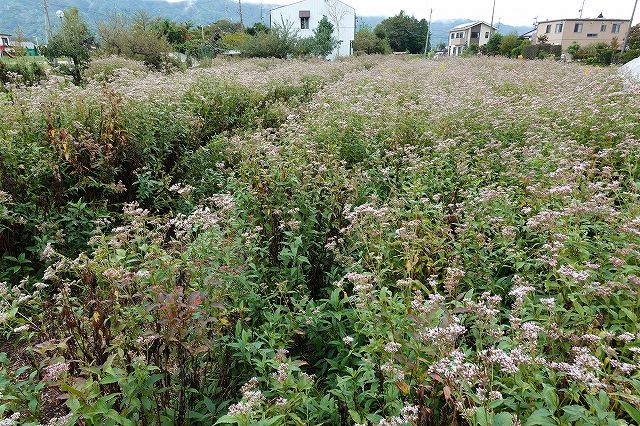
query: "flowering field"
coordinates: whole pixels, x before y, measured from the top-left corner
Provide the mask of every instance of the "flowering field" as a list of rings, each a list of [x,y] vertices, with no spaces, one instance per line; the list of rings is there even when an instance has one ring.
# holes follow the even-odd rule
[[[257,60],[215,63],[213,68],[166,76],[129,71],[79,87],[55,80],[1,94],[0,149],[0,414],[0,425],[211,425],[619,425],[640,424],[640,90],[620,80],[613,69],[534,61],[528,62],[486,58],[434,62],[403,58],[357,58],[337,63]]]

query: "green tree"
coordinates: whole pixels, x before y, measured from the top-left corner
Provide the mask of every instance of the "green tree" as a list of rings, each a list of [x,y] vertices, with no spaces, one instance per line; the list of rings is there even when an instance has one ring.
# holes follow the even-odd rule
[[[511,57],[514,50],[520,46],[521,42],[516,34],[512,33],[502,37],[499,49],[500,55]]]
[[[258,32],[255,36],[249,37],[239,48],[243,55],[247,57],[278,58],[283,59],[295,55],[298,51],[299,38],[296,31],[291,24],[285,23],[284,21],[280,24],[274,25],[270,32],[266,33],[262,32]]]
[[[62,57],[66,57],[72,62],[63,68],[67,73],[73,77],[75,83],[80,83],[82,78],[82,72],[86,67],[90,59],[90,48],[94,41],[94,37],[86,23],[80,16],[77,8],[70,8],[64,12],[61,28],[49,41],[46,53],[49,60],[53,61],[57,58]]]
[[[634,49],[632,50],[640,49],[640,24],[636,24],[635,26],[631,27],[628,40],[628,49]]]
[[[323,16],[314,32],[313,41],[313,54],[320,57],[325,58],[334,51],[335,48],[339,46],[340,42],[333,36],[334,32],[334,25],[330,23],[326,16]]]
[[[355,35],[353,46],[354,52],[359,52],[369,54],[385,54],[390,52],[391,50],[387,39],[378,37],[370,28],[365,26],[360,29]]]
[[[503,36],[499,33],[494,33],[490,38],[487,43],[487,54],[491,56],[493,56],[499,54]]]
[[[99,24],[98,31],[102,53],[108,55],[117,55],[142,61],[148,66],[155,69],[161,69],[167,60],[167,54],[174,49],[157,27],[145,13],[137,13],[132,20],[118,14],[114,15],[107,21]]]
[[[178,46],[184,44],[189,38],[188,28],[186,26],[177,24],[176,22],[168,19],[157,18],[157,19],[153,21],[151,25],[155,31],[163,36],[171,45]]]
[[[256,22],[253,26],[248,28],[245,30],[249,35],[254,36],[258,33],[262,32],[263,33],[268,33],[270,30],[270,28],[260,22]]]
[[[416,54],[423,52],[428,30],[428,24],[426,20],[417,20],[415,17],[406,15],[402,10],[398,15],[388,18],[383,21],[376,27],[375,32],[378,37],[387,39],[390,46],[393,51],[403,51]]]

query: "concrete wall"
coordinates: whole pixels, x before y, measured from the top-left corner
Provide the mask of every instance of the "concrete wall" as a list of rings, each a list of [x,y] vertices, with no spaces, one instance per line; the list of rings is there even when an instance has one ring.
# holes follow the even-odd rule
[[[346,4],[336,0],[303,0],[298,2],[271,10],[271,26],[282,25],[283,21],[297,31],[299,37],[312,37],[314,28],[315,30],[323,16],[327,16],[328,20],[334,25],[334,37],[341,41],[340,46],[329,56],[333,59],[339,56],[350,56],[352,53],[352,45],[355,34],[355,23],[356,17],[355,10]],[[309,29],[301,29],[300,11],[310,11],[309,24]],[[333,20],[331,15],[333,10],[337,11],[336,15],[341,16],[339,23],[339,28]]]
[[[547,43],[554,45],[561,45],[564,51],[575,42],[584,47],[597,43],[605,43],[610,44],[613,38],[617,38],[619,45],[622,45],[625,36],[629,28],[629,20],[623,20],[595,19],[590,20],[584,19],[575,19],[571,20],[560,20],[548,21],[539,23],[536,35],[537,39],[545,34],[548,38]],[[575,32],[575,28],[576,24],[582,24],[581,32]],[[613,32],[614,23],[619,26],[619,32]],[[562,25],[561,31],[559,31],[558,24]],[[547,32],[547,26],[550,26],[550,32]]]

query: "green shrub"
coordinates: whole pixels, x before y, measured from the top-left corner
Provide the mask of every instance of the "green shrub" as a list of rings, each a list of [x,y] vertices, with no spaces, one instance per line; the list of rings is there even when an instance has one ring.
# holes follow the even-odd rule
[[[25,61],[21,60],[13,63],[9,63],[4,61],[0,61],[0,83],[3,89],[8,83],[23,85],[34,85],[47,78],[46,72],[43,66],[37,62],[33,61]]]
[[[85,78],[89,79],[104,80],[108,80],[112,78],[116,75],[116,71],[125,71],[140,75],[144,75],[148,69],[142,62],[117,56],[94,58],[89,64],[85,72]]]

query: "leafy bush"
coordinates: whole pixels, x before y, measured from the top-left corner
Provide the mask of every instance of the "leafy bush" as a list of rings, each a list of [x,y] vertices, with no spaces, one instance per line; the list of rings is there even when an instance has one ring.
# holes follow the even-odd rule
[[[413,425],[432,424],[637,424],[640,415],[636,407],[640,384],[638,305],[640,227],[638,202],[640,100],[610,68],[593,68],[586,73],[577,65],[475,58],[450,66],[400,58],[370,57],[337,62],[260,60],[216,61],[214,67],[172,76],[124,74],[119,81],[90,82],[84,88],[53,80],[44,87],[13,88],[0,129],[0,377],[0,416],[15,424],[283,424]]]
[[[283,22],[281,25],[275,25],[270,32],[258,32],[253,36],[247,39],[245,43],[241,45],[240,49],[245,57],[270,58],[280,58],[282,59],[294,56],[297,50],[298,39],[297,34],[292,28],[292,26]]]
[[[34,61],[18,61],[11,64],[0,60],[0,82],[3,88],[7,84],[32,85],[36,84],[43,80],[47,77],[44,67],[40,64]]]
[[[146,73],[148,69],[142,62],[117,56],[94,58],[90,63],[85,73],[85,78],[89,79],[108,80],[114,77],[117,71],[123,72],[124,71],[142,75]]]

